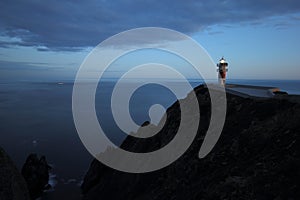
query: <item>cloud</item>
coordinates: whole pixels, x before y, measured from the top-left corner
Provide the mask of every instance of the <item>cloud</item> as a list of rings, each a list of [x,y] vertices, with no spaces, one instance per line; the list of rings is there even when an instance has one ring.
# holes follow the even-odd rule
[[[220,1],[214,0],[207,1],[191,0],[182,1],[178,0],[155,1],[151,0],[117,0],[113,1],[103,0],[89,0],[85,1],[75,0],[68,0],[64,1],[58,0],[43,1],[33,0],[2,0],[0,3],[1,10],[0,15],[0,32],[2,36],[21,39],[18,41],[0,41],[0,47],[8,47],[12,45],[21,46],[34,46],[41,51],[53,50],[70,51],[77,51],[82,48],[95,46],[100,42],[108,37],[120,32],[133,28],[149,26],[155,26],[169,28],[189,34],[202,30],[210,26],[218,24],[231,24],[245,22],[258,21],[262,22],[269,17],[291,14],[300,12],[300,1],[296,0],[288,0],[284,1],[274,0],[235,0],[231,1],[227,0]]]
[[[26,62],[8,61],[0,61],[0,70],[10,70],[14,71],[15,70],[20,70],[24,69],[29,70],[41,70],[41,71],[57,69],[63,69],[63,67],[57,66],[59,65],[55,63],[37,62]]]

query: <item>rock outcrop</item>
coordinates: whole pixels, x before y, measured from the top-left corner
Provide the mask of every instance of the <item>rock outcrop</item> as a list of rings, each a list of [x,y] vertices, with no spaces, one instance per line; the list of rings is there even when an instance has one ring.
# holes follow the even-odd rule
[[[35,199],[41,196],[44,190],[48,189],[51,187],[48,183],[49,179],[49,171],[51,168],[48,164],[46,160],[45,156],[41,156],[41,158],[40,158],[35,154],[30,154],[27,158],[25,163],[23,166],[22,170],[22,174],[25,179],[27,183],[31,198]]]
[[[0,199],[3,200],[30,200],[29,192],[25,181],[21,174],[16,167],[4,150],[0,147]]]
[[[114,170],[94,160],[84,179],[82,190],[85,200],[99,199],[122,200],[175,200],[187,199],[191,200],[210,199],[299,199],[300,159],[299,155],[300,111],[300,104],[291,102],[285,99],[263,99],[243,98],[227,94],[227,116],[223,131],[219,140],[213,150],[203,159],[198,159],[198,153],[209,124],[210,114],[210,98],[207,89],[202,86],[195,88],[201,111],[201,118],[196,138],[185,154],[169,166],[154,172],[142,174],[131,174]],[[173,138],[178,128],[180,121],[180,109],[177,101],[167,111],[167,119],[164,128],[156,135],[148,139],[138,139],[128,136],[120,147],[135,152],[146,152],[161,148]],[[185,98],[185,104],[190,100]]]

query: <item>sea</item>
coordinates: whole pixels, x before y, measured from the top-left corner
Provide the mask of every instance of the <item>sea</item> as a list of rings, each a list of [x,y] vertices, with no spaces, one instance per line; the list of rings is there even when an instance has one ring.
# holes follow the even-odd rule
[[[51,184],[53,188],[52,192],[61,186],[70,186],[79,188],[85,174],[93,158],[86,149],[82,143],[78,135],[73,121],[72,108],[72,99],[73,81],[67,81],[60,82],[52,81],[38,82],[24,81],[17,82],[0,82],[0,145],[10,156],[20,170],[25,161],[27,156],[31,153],[36,153],[39,155],[45,155],[48,162],[52,167],[51,176]],[[155,104],[160,104],[166,109],[176,101],[177,97],[169,90],[165,87],[155,84],[149,84],[141,87],[132,95],[129,104],[130,115],[135,123],[140,125],[145,121],[149,121],[149,108]],[[99,123],[109,138],[118,146],[127,135],[115,124],[111,109],[110,98],[115,85],[114,81],[107,80],[99,84],[97,90],[95,100],[96,104],[95,106]],[[227,83],[261,86],[279,87],[283,91],[296,95],[300,95],[300,80],[251,80],[231,79]],[[203,83],[202,81],[190,80],[191,87],[195,87]],[[181,83],[175,81],[170,84],[180,87]],[[128,86],[133,83],[129,81]]]

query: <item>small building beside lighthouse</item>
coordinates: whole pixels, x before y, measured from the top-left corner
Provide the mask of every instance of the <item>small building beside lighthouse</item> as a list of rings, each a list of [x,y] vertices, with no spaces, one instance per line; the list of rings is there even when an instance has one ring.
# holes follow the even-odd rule
[[[225,86],[226,82],[226,73],[228,70],[228,64],[226,60],[222,57],[219,61],[219,63],[217,65],[218,76],[220,85],[221,85]]]

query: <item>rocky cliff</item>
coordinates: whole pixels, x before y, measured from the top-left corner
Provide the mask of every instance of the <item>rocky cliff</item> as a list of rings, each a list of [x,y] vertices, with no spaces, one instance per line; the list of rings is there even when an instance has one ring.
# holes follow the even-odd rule
[[[6,153],[1,147],[0,149],[0,199],[3,200],[30,200],[30,196],[27,187],[26,183],[20,172],[19,172],[14,164]]]
[[[37,154],[30,154],[27,158],[25,163],[22,168],[21,172],[27,184],[30,195],[32,199],[36,199],[42,195],[44,191],[51,188],[51,185],[48,184],[49,178],[49,171],[51,168],[48,164],[44,155],[39,158]]]
[[[210,115],[210,98],[207,89],[202,86],[195,88],[201,111],[201,118],[197,135],[193,143],[185,154],[172,164],[158,171],[142,174],[133,174],[116,171],[94,160],[91,164],[82,184],[82,190],[85,200],[98,199],[123,200],[148,200],[215,199],[299,199],[300,157],[299,159],[300,104],[291,102],[288,98],[282,99],[278,98],[266,99],[243,98],[227,94],[227,115],[223,131],[218,142],[209,155],[202,159],[198,159],[198,153],[209,123]],[[135,152],[145,152],[160,148],[165,145],[174,137],[180,121],[180,109],[177,101],[167,111],[167,122],[160,133],[148,139],[136,139],[130,136],[122,143],[122,148]]]

